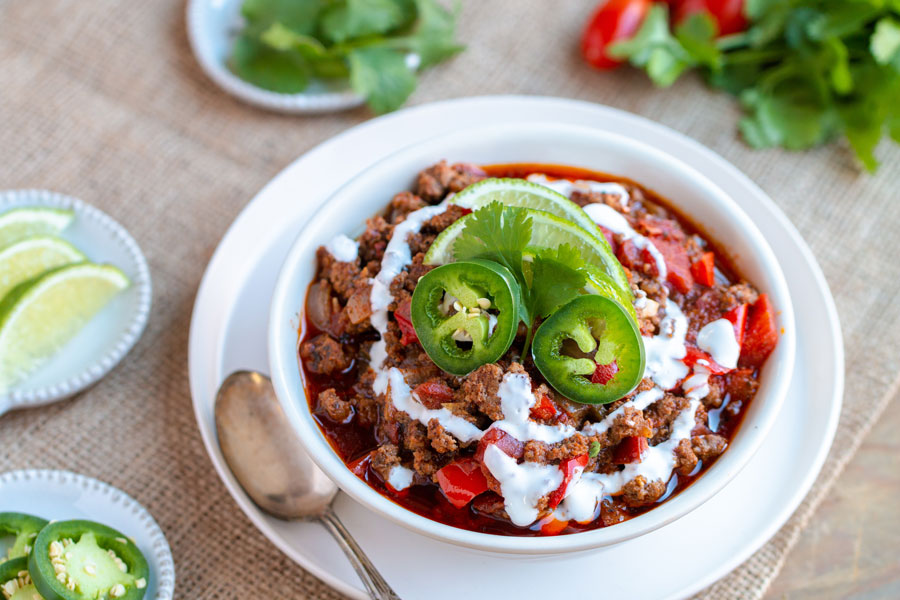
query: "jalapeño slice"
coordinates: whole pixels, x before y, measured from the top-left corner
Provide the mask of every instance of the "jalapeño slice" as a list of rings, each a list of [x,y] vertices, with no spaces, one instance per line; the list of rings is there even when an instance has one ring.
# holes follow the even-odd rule
[[[0,537],[9,535],[15,538],[13,544],[8,551],[8,558],[13,559],[27,556],[33,547],[35,539],[43,527],[47,525],[48,521],[39,517],[21,513],[11,512],[0,512]],[[0,563],[4,557],[0,555]]]
[[[0,598],[7,600],[34,600],[39,597],[29,575],[27,568],[27,558],[23,557],[19,557],[0,564]]]
[[[576,298],[561,308],[542,323],[535,335],[532,346],[532,356],[539,371],[556,390],[574,402],[587,404],[605,404],[623,397],[636,387],[642,378],[645,366],[644,346],[635,323],[622,306],[616,301],[601,295],[584,295]]]
[[[484,364],[496,361],[507,351],[515,337],[519,320],[520,291],[512,274],[498,263],[477,259],[452,263],[435,268],[418,281],[412,298],[411,311],[412,322],[419,340],[426,353],[437,366],[453,375],[464,375]]]
[[[138,548],[120,532],[101,524],[83,520],[53,522],[46,526],[38,535],[28,561],[28,569],[37,590],[45,600],[92,600],[100,598],[117,600],[142,600],[147,587],[149,572],[147,562]]]

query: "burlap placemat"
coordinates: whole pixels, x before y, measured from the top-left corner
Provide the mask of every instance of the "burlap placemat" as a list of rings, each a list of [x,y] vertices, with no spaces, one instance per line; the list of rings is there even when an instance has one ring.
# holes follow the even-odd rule
[[[337,594],[280,554],[244,517],[216,477],[200,441],[188,392],[186,350],[191,307],[197,285],[214,247],[237,213],[265,182],[309,147],[369,117],[365,110],[308,118],[282,116],[251,109],[227,97],[204,77],[190,53],[185,34],[182,1],[48,0],[37,2],[0,1],[0,188],[42,187],[75,195],[104,209],[131,230],[147,254],[155,284],[153,315],[142,339],[124,362],[99,384],[73,401],[0,418],[0,471],[29,467],[67,468],[108,481],[136,497],[155,515],[172,545],[177,566],[179,598],[277,597],[338,598]],[[847,391],[841,424],[830,457],[814,488],[790,522],[744,565],[701,595],[705,598],[761,598],[798,535],[867,430],[897,389],[900,358],[900,303],[892,302],[900,290],[900,236],[892,235],[900,221],[898,148],[883,148],[884,168],[876,178],[858,174],[847,151],[839,145],[802,154],[751,151],[734,137],[735,103],[690,78],[665,91],[654,90],[640,73],[601,74],[589,70],[577,56],[576,39],[592,2],[493,1],[465,3],[461,31],[470,48],[456,60],[425,75],[412,103],[478,94],[523,93],[582,98],[639,113],[690,135],[742,168],[776,200],[804,235],[824,268],[840,311],[847,349]]]

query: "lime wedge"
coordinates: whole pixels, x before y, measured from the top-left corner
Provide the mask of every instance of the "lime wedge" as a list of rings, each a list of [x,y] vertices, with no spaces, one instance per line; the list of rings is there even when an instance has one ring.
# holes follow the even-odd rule
[[[0,250],[0,301],[13,288],[23,282],[34,278],[51,269],[68,264],[86,261],[86,257],[77,249],[67,242],[58,238],[47,236],[39,236],[25,239]]]
[[[70,340],[97,313],[118,293],[129,286],[129,279],[118,269],[112,266],[87,263],[78,263],[57,268],[19,285],[9,292],[0,303],[0,392],[27,375]]]
[[[511,178],[489,178],[471,185],[455,196],[451,202],[472,210],[476,210],[494,201],[498,201],[506,206],[515,206],[544,211],[571,222],[581,227],[605,243],[607,242],[600,233],[596,224],[579,206],[561,194],[547,187],[523,179]]]
[[[74,212],[69,210],[41,207],[24,207],[12,209],[0,214],[0,249],[26,238],[41,235],[53,235],[57,234],[68,226],[74,218]]]
[[[563,244],[568,244],[580,251],[582,257],[587,264],[591,265],[607,276],[620,290],[626,298],[630,297],[630,285],[622,267],[606,242],[597,238],[572,222],[541,210],[526,209],[532,220],[532,236],[529,247],[538,248],[555,248]],[[453,261],[453,246],[455,241],[465,228],[468,221],[473,215],[469,214],[453,223],[437,237],[427,252],[424,259],[425,264],[444,264]]]

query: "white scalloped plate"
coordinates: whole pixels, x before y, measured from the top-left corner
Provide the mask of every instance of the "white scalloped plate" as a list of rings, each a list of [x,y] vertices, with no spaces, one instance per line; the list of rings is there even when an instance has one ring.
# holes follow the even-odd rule
[[[147,560],[150,574],[145,600],[171,600],[174,594],[175,578],[174,563],[170,548],[161,529],[147,510],[127,494],[99,480],[67,471],[53,470],[19,470],[0,474],[0,512],[21,512],[52,520],[87,519],[105,524],[132,538]],[[6,548],[0,540],[0,554],[5,554]]]
[[[13,190],[0,192],[0,213],[18,206],[46,206],[73,210],[76,214],[73,223],[61,233],[61,237],[75,245],[93,262],[111,264],[121,269],[131,280],[131,286],[115,298],[60,351],[41,367],[5,394],[0,393],[0,415],[11,409],[38,406],[67,398],[94,384],[119,363],[141,336],[150,312],[152,289],[149,269],[145,258],[133,237],[108,215],[76,198],[44,190]]]

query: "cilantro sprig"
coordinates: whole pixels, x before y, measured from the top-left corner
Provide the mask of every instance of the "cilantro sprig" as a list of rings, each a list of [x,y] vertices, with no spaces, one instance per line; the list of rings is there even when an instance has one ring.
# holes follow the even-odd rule
[[[743,138],[756,149],[779,146],[792,150],[807,149],[845,136],[862,165],[873,173],[878,165],[874,150],[885,134],[900,144],[900,0],[745,0],[744,11],[751,25],[745,32],[719,37],[714,20],[706,13],[697,13],[670,28],[667,4],[653,4],[635,37],[611,46],[610,54],[646,71],[654,84],[668,87],[688,69],[698,69],[712,85],[738,97],[746,114],[739,124]]]
[[[578,296],[585,284],[584,262],[579,251],[568,244],[563,244],[554,249],[540,248],[529,250],[532,239],[532,220],[525,208],[506,206],[494,201],[472,213],[468,218],[466,226],[454,243],[453,252],[456,260],[485,259],[499,263],[512,273],[520,287],[521,292],[520,317],[528,329],[522,355],[528,351],[537,320],[546,318],[560,307]]]
[[[229,66],[241,78],[257,86],[280,93],[298,93],[306,89],[313,80],[347,79],[354,91],[364,97],[374,113],[384,113],[400,108],[417,86],[416,67],[408,63],[408,57],[415,55],[419,70],[432,66],[460,52],[464,48],[454,39],[458,6],[451,12],[436,0],[244,0],[241,11],[246,24],[233,45]]]

